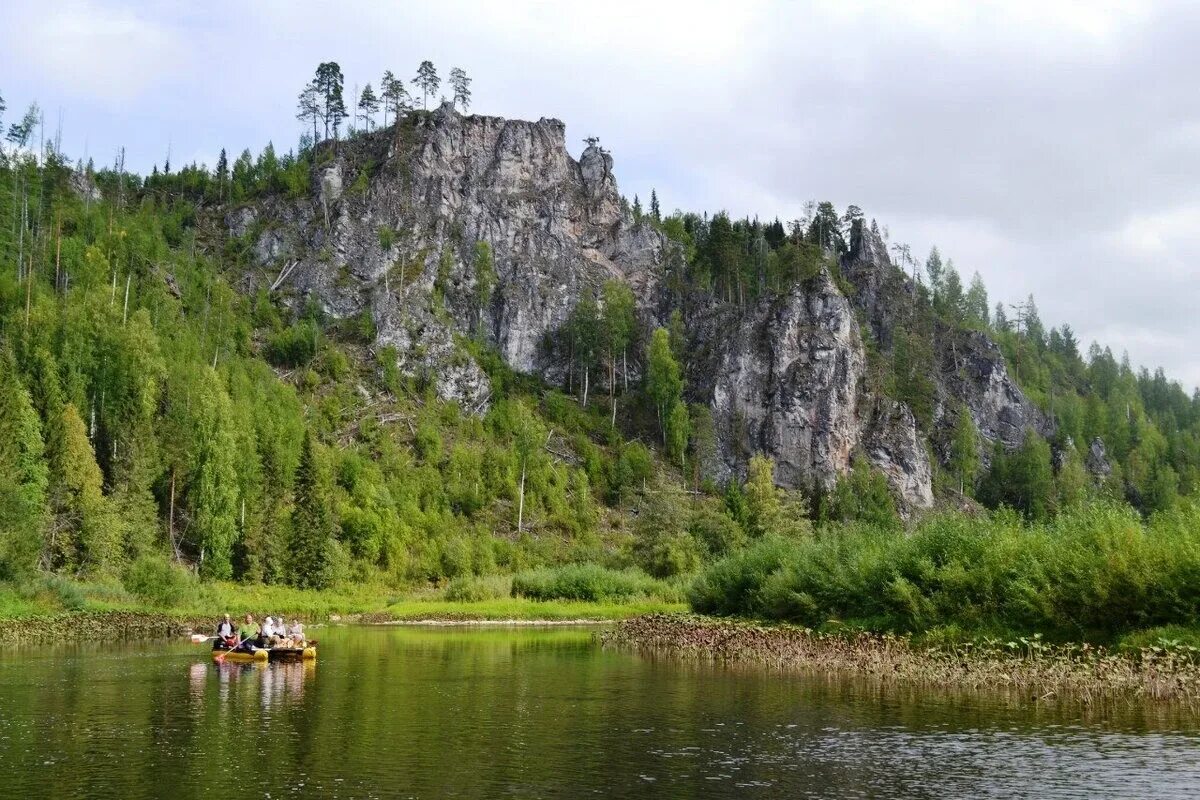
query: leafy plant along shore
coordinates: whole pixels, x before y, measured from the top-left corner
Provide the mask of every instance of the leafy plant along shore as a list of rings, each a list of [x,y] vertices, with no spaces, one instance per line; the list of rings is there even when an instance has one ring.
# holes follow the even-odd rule
[[[839,270],[852,237],[880,230],[854,206],[841,215],[823,202],[795,222],[734,220],[725,214],[662,213],[656,193],[645,209],[637,196],[617,211],[637,231],[666,242],[659,317],[639,308],[629,285],[617,278],[581,294],[569,319],[544,346],[563,359],[559,371],[533,377],[509,366],[483,325],[497,280],[492,241],[459,242],[471,254],[466,288],[449,279],[453,255],[429,253],[413,269],[434,270],[426,296],[406,298],[435,321],[454,303],[472,308],[475,333],[450,342],[454,362],[479,366],[491,387],[485,404],[472,407],[441,398],[431,371],[412,368],[422,355],[379,341],[371,312],[339,317],[311,296],[292,295],[260,267],[253,231],[236,236],[227,221],[235,211],[324,196],[323,169],[335,159],[414,143],[439,83],[432,63],[420,66],[420,110],[389,71],[377,97],[369,86],[347,112],[339,67],[323,63],[299,100],[306,135],[295,151],[262,153],[133,175],[119,153],[112,167],[71,161],[44,132],[36,104],[8,129],[0,170],[0,617],[112,604],[161,609],[257,605],[230,601],[230,581],[262,595],[261,608],[296,609],[276,591],[303,590],[392,597],[438,591],[446,602],[676,603],[686,593],[696,611],[794,621],[817,628],[838,619],[876,631],[912,632],[947,626],[1105,640],[1142,628],[1195,624],[1200,581],[1195,496],[1200,469],[1200,397],[1095,345],[1084,355],[1069,326],[1044,328],[1031,297],[1014,311],[991,305],[978,274],[965,289],[958,270],[935,250],[915,282],[904,275],[915,262],[902,246],[891,282],[904,281],[904,317],[885,330],[861,323],[871,390],[909,413],[928,447],[938,508],[930,512],[898,505],[887,480],[860,451],[837,480],[781,490],[775,463],[754,449],[717,456],[717,428],[689,368],[688,327],[698,306],[717,308],[735,320],[823,280],[850,298],[860,291]],[[978,336],[997,343],[1009,370],[1048,422],[1013,446],[983,438],[965,404],[943,397],[941,375]],[[364,197],[375,173],[364,163],[346,192]],[[454,104],[467,108],[470,79],[454,71]],[[400,232],[382,224],[378,245],[390,253]],[[383,279],[417,287],[402,262]]]

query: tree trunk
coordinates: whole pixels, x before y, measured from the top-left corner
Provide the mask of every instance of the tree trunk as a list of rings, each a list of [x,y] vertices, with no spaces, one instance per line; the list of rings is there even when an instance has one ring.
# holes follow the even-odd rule
[[[616,406],[615,395],[615,356],[610,359],[610,390],[611,412],[611,426],[615,427]]]
[[[584,366],[583,373],[582,406],[586,409],[589,387],[589,378],[590,370]]]
[[[526,460],[523,460],[522,467],[519,491],[518,529],[519,533],[523,531],[523,515],[524,499],[526,476]]]
[[[131,281],[131,272],[127,276],[127,281],[124,296],[123,319],[123,327],[127,322],[127,317],[130,285]]]
[[[177,562],[179,559],[179,553],[176,544],[174,533],[175,500],[176,484],[176,472],[173,466],[171,473],[170,495],[169,506],[168,532],[170,543]]]

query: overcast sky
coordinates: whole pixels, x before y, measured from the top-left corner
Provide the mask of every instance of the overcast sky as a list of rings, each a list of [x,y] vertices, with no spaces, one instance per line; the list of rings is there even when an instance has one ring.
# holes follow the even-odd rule
[[[1196,299],[1200,290],[1200,4],[1087,3],[742,3],[737,10],[698,2],[500,3],[269,2],[140,3],[109,0],[5,0],[0,8],[0,92],[7,102],[6,125],[33,99],[42,104],[51,129],[61,111],[64,151],[109,164],[121,144],[133,169],[147,170],[171,149],[173,163],[213,161],[220,148],[292,147],[300,132],[294,99],[319,61],[338,60],[350,86],[377,82],[385,68],[411,79],[421,59],[432,59],[444,76],[457,65],[473,76],[474,112],[511,117],[557,117],[565,122],[572,153],[592,134],[613,152],[622,192],[646,197],[655,186],[664,207],[792,218],[810,197],[859,206],[922,256],[935,242],[968,278],[975,269],[983,275],[994,303],[1035,295],[1046,325],[1070,322],[1085,345],[1094,339],[1193,386],[1200,384]]]

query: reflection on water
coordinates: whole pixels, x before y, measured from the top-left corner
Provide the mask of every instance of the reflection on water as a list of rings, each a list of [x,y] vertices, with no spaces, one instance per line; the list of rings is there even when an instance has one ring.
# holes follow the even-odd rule
[[[134,643],[0,652],[0,796],[43,797],[197,798],[221,795],[343,797],[842,797],[1186,797],[1200,787],[1200,756],[1193,718],[1134,708],[1086,714],[1078,709],[1017,706],[971,695],[889,689],[836,678],[804,677],[648,658],[597,649],[588,630],[439,630],[400,628],[336,628],[323,632],[319,676],[317,663],[214,664],[207,651],[188,644]]]

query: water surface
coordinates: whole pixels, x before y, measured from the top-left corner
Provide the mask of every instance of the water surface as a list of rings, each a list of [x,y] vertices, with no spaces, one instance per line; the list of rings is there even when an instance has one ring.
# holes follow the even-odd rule
[[[0,651],[0,796],[117,798],[290,797],[384,798],[733,797],[1191,797],[1200,794],[1200,740],[1193,719],[1133,707],[1116,713],[1040,707],[971,695],[883,690],[860,681],[834,680],[643,657],[596,647],[592,628],[506,629],[345,627],[320,629],[320,659],[316,664],[212,665],[204,648],[185,643],[119,643]]]

